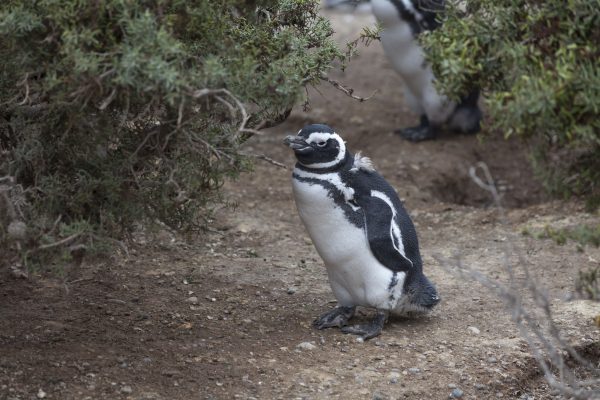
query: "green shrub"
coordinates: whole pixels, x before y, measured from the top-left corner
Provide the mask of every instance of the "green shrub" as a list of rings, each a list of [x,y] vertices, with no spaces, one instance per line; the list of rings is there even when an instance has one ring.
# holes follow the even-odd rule
[[[464,1],[449,1],[443,28],[426,35],[422,39],[442,90],[455,99],[477,86],[484,91],[486,109],[492,124],[491,129],[503,132],[506,137],[516,135],[531,142],[535,168],[550,190],[556,193],[586,195],[592,205],[597,206],[600,199],[600,72],[600,0],[477,0],[469,1],[467,10],[459,10]]]
[[[579,273],[575,284],[576,292],[581,298],[593,300],[600,301],[600,270],[599,266],[594,268],[591,268],[585,271],[579,271]],[[597,321],[600,316],[600,314],[597,318]]]
[[[532,229],[527,227],[522,230],[522,235],[530,235],[538,239],[553,239],[557,245],[565,245],[569,239],[577,243],[579,249],[583,251],[583,246],[590,245],[596,247],[600,247],[600,224],[582,224],[573,227],[555,228],[549,225],[545,225],[542,229]]]
[[[14,262],[20,256],[34,263],[50,251],[103,238],[120,238],[139,222],[161,222],[178,229],[192,229],[200,227],[210,205],[219,200],[218,189],[226,177],[231,177],[248,168],[250,162],[239,154],[239,146],[258,129],[281,122],[304,93],[303,87],[316,83],[334,60],[345,59],[332,40],[330,24],[317,14],[317,0],[197,0],[113,0],[91,1],[59,0],[5,0],[0,3],[0,200],[0,250],[3,262]]]

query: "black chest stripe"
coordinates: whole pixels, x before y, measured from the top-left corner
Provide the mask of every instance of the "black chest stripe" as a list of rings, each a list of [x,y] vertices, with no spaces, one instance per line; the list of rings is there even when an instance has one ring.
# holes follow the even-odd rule
[[[293,178],[300,182],[306,183],[310,185],[319,185],[325,189],[328,193],[328,197],[330,197],[335,204],[337,206],[341,208],[349,222],[355,226],[362,229],[364,228],[364,216],[362,211],[360,208],[356,210],[347,202],[344,195],[341,190],[332,183],[328,181],[315,178],[302,177],[294,173]]]

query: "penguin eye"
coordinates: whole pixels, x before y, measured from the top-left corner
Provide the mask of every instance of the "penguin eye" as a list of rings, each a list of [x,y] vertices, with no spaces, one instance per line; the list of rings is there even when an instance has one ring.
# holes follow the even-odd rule
[[[321,142],[317,142],[317,146],[322,147],[323,147],[328,143],[325,141],[319,141]]]

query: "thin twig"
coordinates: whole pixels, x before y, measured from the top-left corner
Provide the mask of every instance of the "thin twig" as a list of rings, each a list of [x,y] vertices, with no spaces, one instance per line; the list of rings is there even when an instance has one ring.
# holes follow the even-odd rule
[[[98,108],[100,109],[98,110],[105,110],[115,98],[117,93],[117,89],[116,88],[112,90],[108,97],[104,100],[102,102]]]
[[[43,245],[41,245],[31,252],[35,252],[62,245],[67,243],[73,240],[81,235],[81,233],[76,233],[74,234],[69,236],[63,239],[56,242],[51,243]]]
[[[17,84],[17,86],[25,86],[25,96],[23,100],[19,103],[17,104],[20,106],[26,104],[29,100],[29,96],[30,90],[28,82],[29,74],[30,73],[26,73],[25,76],[25,77],[22,81]]]
[[[1,177],[0,178],[0,182],[7,181],[11,184],[13,184],[15,180],[15,178],[13,176],[9,175]]]
[[[286,166],[286,165],[271,158],[265,155],[261,154],[252,154],[242,153],[243,156],[253,157],[259,159],[263,160],[278,167],[288,170],[290,169]]]
[[[326,81],[331,84],[337,89],[341,91],[347,95],[348,96],[360,102],[363,102],[368,100],[372,98],[378,91],[379,90],[375,90],[370,96],[366,97],[362,97],[354,95],[354,89],[350,88],[349,88],[334,80],[330,78],[325,75],[323,75],[319,78]]]
[[[59,215],[53,224],[53,225],[47,234],[48,235],[52,234],[55,230],[60,222],[62,218],[62,214],[59,214]]]
[[[180,129],[182,124],[183,118],[183,114],[185,102],[185,98],[182,98],[182,99],[179,106],[178,111],[177,125],[177,129]]]
[[[141,150],[149,139],[153,136],[158,133],[156,129],[152,129],[144,138],[132,155],[131,153],[130,160],[133,161],[137,155]]]
[[[217,100],[227,107],[232,115],[232,119],[236,119],[235,110],[236,108],[219,95],[225,95],[234,102],[237,109],[241,114],[241,121],[237,129],[238,134],[245,133],[253,135],[258,135],[262,133],[259,130],[246,127],[250,117],[243,103],[234,95],[228,90],[223,88],[219,89],[212,89],[205,88],[196,90],[191,93],[191,97],[198,99],[208,96],[214,96]],[[238,139],[237,134],[235,139]]]

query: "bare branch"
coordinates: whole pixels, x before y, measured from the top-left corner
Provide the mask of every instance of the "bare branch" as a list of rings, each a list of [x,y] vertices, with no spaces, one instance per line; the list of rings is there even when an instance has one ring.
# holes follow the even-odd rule
[[[286,165],[271,158],[265,155],[261,154],[247,154],[243,153],[241,154],[245,156],[257,158],[263,160],[280,168],[284,169],[289,170],[289,169]]]
[[[25,86],[25,96],[23,100],[17,105],[21,105],[19,106],[26,104],[29,100],[30,89],[28,83],[29,73],[26,73],[24,79],[16,85],[19,86]]]
[[[13,184],[15,181],[14,177],[10,175],[8,175],[6,176],[0,177],[0,182],[8,181],[9,184]]]
[[[177,129],[180,129],[182,124],[183,118],[183,114],[185,102],[185,98],[182,98],[182,99],[179,106],[178,111],[177,125]]]
[[[81,235],[81,233],[76,233],[74,234],[69,236],[63,239],[56,242],[50,243],[49,244],[41,245],[31,252],[35,252],[47,249],[65,244],[75,239]]]
[[[108,97],[104,100],[102,102],[98,108],[100,109],[98,110],[105,110],[115,98],[117,93],[117,88],[113,89]]]
[[[340,90],[348,96],[360,102],[363,102],[368,100],[372,98],[378,91],[379,90],[375,90],[370,96],[366,97],[360,97],[353,94],[355,89],[349,88],[334,80],[322,74],[321,79],[326,81],[333,85],[336,89]]]
[[[246,126],[250,118],[250,116],[242,102],[227,89],[210,89],[204,88],[192,92],[192,97],[197,99],[208,96],[212,96],[227,107],[232,115],[232,119],[236,119],[236,111],[239,111],[241,115],[241,122],[237,129],[238,134],[243,133],[253,135],[257,135],[261,134],[260,130],[249,128]],[[235,103],[235,107],[230,103],[220,96],[225,95],[226,96]],[[236,139],[239,137],[236,134]]]

